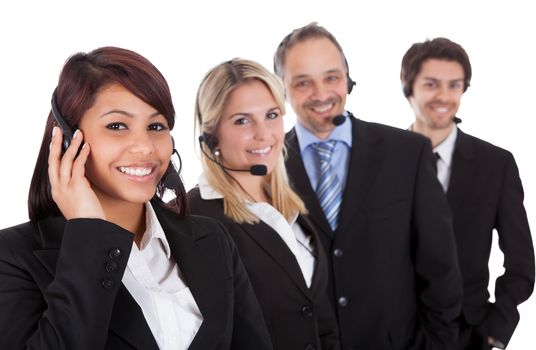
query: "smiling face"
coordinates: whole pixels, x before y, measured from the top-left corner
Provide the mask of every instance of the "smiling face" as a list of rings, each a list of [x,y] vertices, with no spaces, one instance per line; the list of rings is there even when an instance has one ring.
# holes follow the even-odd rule
[[[322,139],[328,137],[334,127],[332,118],[343,113],[347,94],[347,73],[342,56],[336,46],[328,38],[312,38],[296,44],[289,49],[285,56],[283,72],[283,79],[288,100],[301,123],[318,137]]]
[[[158,183],[168,167],[172,151],[172,144],[167,119],[152,107],[144,102],[122,86],[116,83],[105,88],[97,95],[94,105],[84,113],[79,125],[84,134],[84,141],[90,144],[91,150],[86,166],[86,175],[102,204],[145,203],[153,197]]]
[[[451,61],[436,59],[429,59],[424,61],[420,70],[415,79],[413,86],[413,93],[408,99],[416,117],[416,127],[422,130],[442,130],[452,128],[454,118],[458,110],[464,90],[464,70],[460,63],[455,61]]]
[[[218,141],[217,147],[220,152],[220,159],[226,167],[237,169],[249,169],[252,165],[261,164],[266,165],[269,174],[271,173],[282,154],[282,148],[284,137],[283,121],[280,109],[270,91],[265,84],[257,80],[253,80],[239,86],[231,93],[223,109],[216,133]]]

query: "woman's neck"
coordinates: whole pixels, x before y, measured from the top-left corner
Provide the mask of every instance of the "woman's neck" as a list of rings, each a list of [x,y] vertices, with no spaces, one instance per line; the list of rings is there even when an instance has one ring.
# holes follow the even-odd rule
[[[146,229],[146,224],[145,203],[132,203],[117,199],[101,193],[97,192],[97,195],[100,201],[106,216],[106,220],[115,224],[131,232],[135,235],[134,239],[135,243],[139,246],[143,237],[143,235]]]
[[[270,202],[269,198],[266,193],[264,189],[264,176],[258,176],[252,175],[248,173],[235,173],[231,175],[235,178],[240,185],[235,184],[235,188],[241,193],[243,198],[250,201],[255,202]]]

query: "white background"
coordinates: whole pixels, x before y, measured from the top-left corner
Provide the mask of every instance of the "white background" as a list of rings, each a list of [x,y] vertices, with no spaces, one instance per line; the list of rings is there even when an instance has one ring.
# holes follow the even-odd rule
[[[355,91],[348,97],[347,108],[360,118],[405,128],[413,121],[412,111],[401,93],[399,74],[401,57],[412,43],[443,35],[461,44],[469,54],[473,67],[473,78],[458,115],[464,120],[461,129],[511,151],[516,157],[526,194],[525,206],[533,229],[536,200],[536,173],[531,155],[536,147],[533,132],[536,125],[534,107],[536,49],[535,45],[536,21],[529,1],[464,1],[403,1],[279,0],[267,2],[250,1],[111,1],[2,1],[0,8],[0,161],[1,167],[0,194],[3,198],[0,209],[0,228],[27,221],[27,193],[46,118],[50,109],[49,101],[63,63],[73,53],[110,45],[129,48],[147,57],[161,70],[170,85],[177,113],[177,122],[173,134],[183,159],[183,176],[188,189],[196,184],[200,168],[194,145],[193,126],[194,97],[201,78],[214,65],[237,56],[258,61],[271,69],[273,52],[282,38],[295,28],[316,20],[336,36],[344,49],[349,62],[352,78],[358,82]],[[533,297],[520,307],[521,320],[508,349],[533,349],[536,318],[536,303]],[[494,247],[492,258],[492,277],[502,273],[502,257]],[[289,107],[285,123],[288,130],[295,121]]]

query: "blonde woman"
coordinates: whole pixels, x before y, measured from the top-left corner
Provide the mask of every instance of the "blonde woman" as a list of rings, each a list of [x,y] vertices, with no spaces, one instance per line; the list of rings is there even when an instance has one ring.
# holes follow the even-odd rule
[[[283,89],[279,79],[257,63],[241,59],[234,59],[216,66],[207,73],[198,90],[196,106],[196,115],[202,159],[203,171],[198,186],[189,192],[192,213],[216,218],[226,226],[237,246],[260,304],[275,349],[338,349],[339,345],[335,320],[327,294],[328,271],[326,258],[316,234],[307,218],[304,204],[289,186],[284,165],[284,138],[283,117],[285,110]]]

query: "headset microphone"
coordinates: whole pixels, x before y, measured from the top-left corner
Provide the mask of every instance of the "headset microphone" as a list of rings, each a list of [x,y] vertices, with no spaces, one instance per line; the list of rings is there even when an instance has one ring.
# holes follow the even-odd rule
[[[259,176],[263,176],[267,174],[267,168],[265,165],[261,164],[252,165],[249,169],[233,169],[225,166],[220,162],[216,159],[209,156],[204,150],[202,144],[204,142],[212,149],[210,146],[212,144],[211,139],[211,135],[204,133],[200,136],[199,136],[198,140],[199,140],[201,152],[211,161],[219,165],[223,169],[231,171],[248,172],[252,175]]]
[[[460,118],[456,117],[454,117],[453,120],[455,124],[458,124],[462,122],[462,120]]]
[[[341,125],[345,122],[346,118],[344,115],[337,115],[332,119],[332,123],[336,126],[340,126]]]

